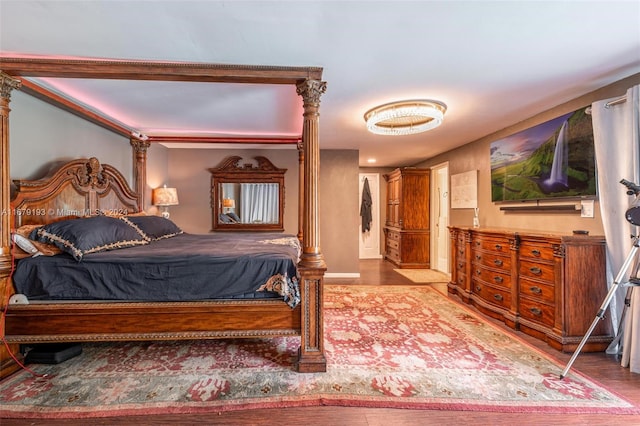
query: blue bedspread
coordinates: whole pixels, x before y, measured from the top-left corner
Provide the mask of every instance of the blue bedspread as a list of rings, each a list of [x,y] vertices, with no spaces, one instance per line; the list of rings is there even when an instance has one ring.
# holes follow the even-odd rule
[[[135,301],[187,301],[242,297],[252,294],[279,294],[293,308],[300,302],[297,266],[300,254],[300,246],[296,237],[290,235],[269,233],[218,233],[214,234],[182,234],[145,245],[85,255],[80,263],[67,254],[29,258],[19,260],[13,278],[17,292],[25,295],[32,300],[102,300]]]

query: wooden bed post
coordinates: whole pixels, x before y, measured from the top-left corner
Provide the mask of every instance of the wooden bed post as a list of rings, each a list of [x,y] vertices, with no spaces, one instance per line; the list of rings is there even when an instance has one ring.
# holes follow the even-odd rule
[[[298,161],[299,162],[298,167],[299,174],[298,178],[298,232],[297,237],[302,245],[303,239],[304,213],[304,201],[305,197],[304,195],[305,191],[304,180],[305,173],[304,172],[304,144],[300,141],[297,146],[299,156]]]
[[[0,132],[1,136],[0,155],[0,271],[0,309],[4,310],[10,294],[13,293],[10,280],[11,269],[10,236],[13,215],[11,211],[10,200],[11,182],[10,178],[9,141],[9,107],[11,91],[20,87],[21,82],[5,74],[0,71]],[[4,377],[20,368],[9,355],[4,344],[0,345],[0,378]],[[0,325],[0,336],[4,337],[4,316]],[[9,348],[14,354],[18,353],[18,345],[12,344]]]
[[[139,196],[139,201],[138,205],[139,211],[143,211],[146,207],[146,170],[147,150],[150,145],[149,142],[134,138],[130,138],[130,143],[132,147],[134,155],[134,187],[136,192]]]
[[[320,248],[319,229],[319,193],[318,189],[320,156],[318,131],[320,96],[326,91],[326,82],[308,79],[300,82],[296,86],[298,95],[303,97],[304,117],[302,137],[304,174],[303,251],[299,265],[301,280],[301,296],[302,300],[301,325],[301,344],[296,368],[300,372],[326,372],[326,359],[324,353],[323,310],[323,278],[326,267],[325,261]]]

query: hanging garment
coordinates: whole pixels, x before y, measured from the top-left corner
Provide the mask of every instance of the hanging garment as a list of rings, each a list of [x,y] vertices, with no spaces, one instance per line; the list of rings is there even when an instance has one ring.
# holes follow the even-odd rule
[[[362,233],[370,231],[371,227],[372,217],[372,199],[368,181],[365,177],[362,193],[362,198],[361,203],[360,214],[362,221]]]

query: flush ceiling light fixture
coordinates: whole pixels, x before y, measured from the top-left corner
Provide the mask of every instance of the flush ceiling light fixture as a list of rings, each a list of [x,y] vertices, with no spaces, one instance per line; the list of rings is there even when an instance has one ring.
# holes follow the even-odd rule
[[[435,128],[441,124],[447,108],[446,104],[438,101],[430,100],[407,100],[384,104],[373,108],[367,111],[364,115],[368,130],[373,133],[383,135],[404,135],[420,133]]]

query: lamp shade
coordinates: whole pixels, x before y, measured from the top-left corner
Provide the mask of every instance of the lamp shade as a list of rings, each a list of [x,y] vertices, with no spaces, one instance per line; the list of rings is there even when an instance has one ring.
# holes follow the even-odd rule
[[[235,201],[234,199],[224,198],[222,204],[223,207],[226,208],[235,208]]]
[[[161,188],[157,188],[153,190],[152,195],[153,200],[153,204],[157,206],[166,206],[177,205],[179,204],[177,192],[176,188],[171,188],[163,187]]]

